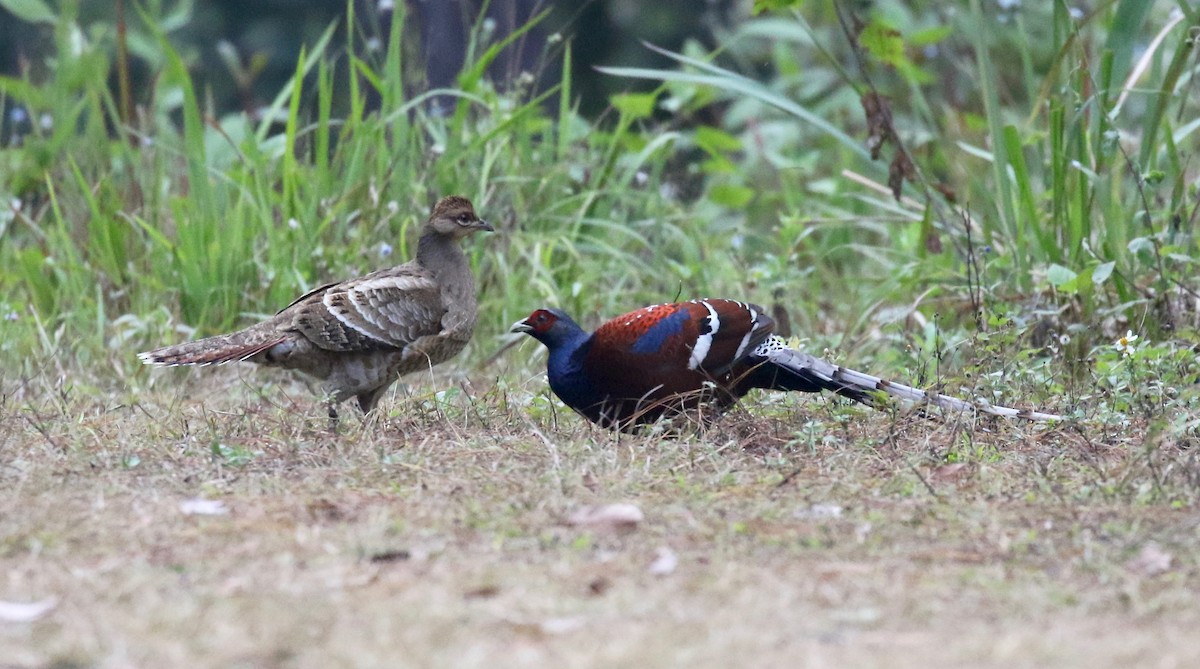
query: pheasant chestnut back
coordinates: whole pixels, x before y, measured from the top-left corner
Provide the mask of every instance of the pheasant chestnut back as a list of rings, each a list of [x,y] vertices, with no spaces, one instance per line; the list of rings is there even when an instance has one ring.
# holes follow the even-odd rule
[[[975,409],[994,415],[1042,420],[1060,418],[1054,415],[988,405],[976,405],[847,369],[788,347],[782,338],[773,335],[774,322],[760,306],[726,299],[702,299],[679,303],[654,305],[613,318],[590,334],[581,329],[563,310],[542,308],[512,326],[512,331],[528,333],[549,349],[547,368],[551,389],[566,404],[591,421],[605,427],[628,431],[661,418],[710,406],[720,413],[753,389],[817,392],[827,390],[874,407],[878,391],[903,399],[958,411]]]

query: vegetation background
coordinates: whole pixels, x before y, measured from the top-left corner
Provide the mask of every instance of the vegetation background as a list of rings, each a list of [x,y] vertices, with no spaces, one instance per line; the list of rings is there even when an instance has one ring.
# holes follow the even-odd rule
[[[903,665],[896,648],[959,665],[1194,665],[1198,550],[1196,424],[1197,35],[1200,11],[1186,0],[863,2],[777,0],[690,2],[114,2],[0,0],[0,655],[16,666],[311,665],[384,663],[403,649],[418,664],[483,664],[504,651],[523,664],[729,664],[753,651],[768,664]],[[674,297],[729,296],[767,304],[788,336],[849,365],[971,398],[1058,412],[1069,419],[1050,428],[862,410],[829,400],[760,396],[713,431],[674,441],[593,432],[546,395],[538,346],[512,348],[506,325],[549,303],[566,308],[586,323]],[[152,373],[138,364],[136,351],[245,324],[321,283],[409,258],[411,234],[438,195],[469,196],[499,233],[472,245],[482,308],[476,339],[456,363],[411,383],[348,435],[326,435],[317,403],[290,375],[237,369]],[[595,524],[578,510],[632,503],[642,520]]]

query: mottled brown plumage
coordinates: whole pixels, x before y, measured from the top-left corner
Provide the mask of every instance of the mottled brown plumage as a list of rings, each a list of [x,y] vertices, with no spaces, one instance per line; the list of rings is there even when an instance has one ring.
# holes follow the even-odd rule
[[[467,259],[458,242],[472,232],[494,229],[478,217],[468,199],[452,196],[440,199],[422,230],[413,261],[343,282],[325,285],[302,296],[270,319],[234,333],[212,337],[138,354],[143,363],[162,366],[218,364],[231,361],[244,361],[299,370],[321,380],[332,417],[336,417],[335,405],[354,396],[365,413],[373,409],[385,390],[401,375],[429,368],[456,355],[471,338],[477,314],[474,284]]]

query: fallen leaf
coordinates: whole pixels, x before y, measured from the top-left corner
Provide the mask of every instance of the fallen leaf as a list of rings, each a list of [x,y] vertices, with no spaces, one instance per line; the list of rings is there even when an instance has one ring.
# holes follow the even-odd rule
[[[585,623],[585,619],[581,617],[558,617],[545,619],[540,624],[540,630],[547,635],[556,635],[568,633],[582,628]]]
[[[936,482],[954,482],[970,474],[967,464],[959,462],[941,465],[932,469],[929,476],[930,479]]]
[[[0,622],[11,622],[18,623],[35,621],[47,614],[57,606],[57,598],[49,597],[35,602],[12,602],[0,600]]]
[[[665,576],[671,574],[676,570],[679,561],[675,552],[668,547],[659,547],[655,554],[655,558],[648,568],[648,572],[653,575],[660,576]]]
[[[1169,570],[1173,561],[1173,556],[1164,550],[1155,542],[1151,541],[1142,547],[1138,554],[1125,564],[1126,569],[1142,576],[1151,577],[1161,574]]]
[[[337,522],[345,519],[346,515],[342,508],[328,499],[321,498],[308,502],[307,507],[307,511],[312,518],[317,521]]]
[[[644,520],[644,515],[637,506],[626,503],[609,504],[585,506],[578,509],[569,516],[566,521],[569,525],[599,530],[619,531],[626,532],[631,531]]]
[[[228,513],[229,509],[219,500],[211,500],[200,498],[194,498],[180,502],[179,508],[182,513],[186,515],[223,515]]]
[[[386,563],[404,561],[408,560],[412,558],[412,553],[405,549],[400,549],[396,550],[386,550],[375,553],[370,556],[369,560],[374,563]]]
[[[466,599],[487,599],[497,596],[500,592],[499,586],[492,584],[488,584],[472,588],[463,593]]]
[[[543,638],[548,636],[559,635],[575,631],[583,627],[586,621],[581,617],[556,617],[538,621],[524,621],[510,620],[504,621],[516,631],[535,638]]]
[[[602,575],[591,580],[588,584],[588,590],[590,594],[598,596],[603,594],[612,587],[612,581],[606,577]]]
[[[840,518],[844,510],[840,505],[829,503],[812,504],[808,509],[799,509],[794,512],[794,517],[799,518],[821,519],[826,518]]]
[[[599,486],[597,479],[590,471],[585,471],[582,476],[582,483],[590,492],[595,493]]]

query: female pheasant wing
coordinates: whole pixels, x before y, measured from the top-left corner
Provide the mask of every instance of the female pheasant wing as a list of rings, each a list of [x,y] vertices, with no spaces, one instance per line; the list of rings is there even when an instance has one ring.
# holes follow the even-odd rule
[[[442,328],[441,319],[448,310],[442,301],[440,290],[432,275],[420,267],[408,264],[371,273],[360,278],[326,287],[323,291],[314,291],[285,311],[292,311],[291,329],[300,333],[321,348],[332,351],[365,351],[391,348],[402,349],[422,336],[438,334]]]
[[[297,305],[325,292],[326,291],[342,282],[331,282],[314,288],[293,300],[290,304],[276,312],[277,316]]]

